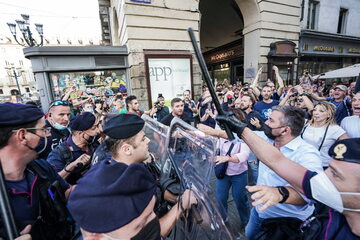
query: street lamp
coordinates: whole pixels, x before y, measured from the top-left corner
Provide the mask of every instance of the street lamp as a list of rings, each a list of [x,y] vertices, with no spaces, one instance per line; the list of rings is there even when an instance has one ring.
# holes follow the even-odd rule
[[[21,14],[22,20],[15,20],[16,24],[12,23],[7,23],[8,26],[12,35],[17,43],[22,46],[25,46],[25,44],[19,41],[16,36],[16,25],[17,25],[21,32],[24,40],[29,47],[35,47],[42,46],[43,44],[43,25],[41,24],[35,24],[36,31],[37,31],[40,36],[40,43],[36,43],[38,42],[32,37],[32,33],[30,29],[30,24],[29,20],[30,16],[26,14]]]
[[[18,80],[18,76],[19,78],[22,74],[22,72],[20,71],[16,71],[16,68],[15,68],[13,63],[9,64],[6,60],[6,64],[7,68],[6,66],[5,68],[9,77],[11,78],[15,78],[15,79],[17,86],[20,97],[22,95],[20,87]],[[20,69],[19,67],[18,70]]]

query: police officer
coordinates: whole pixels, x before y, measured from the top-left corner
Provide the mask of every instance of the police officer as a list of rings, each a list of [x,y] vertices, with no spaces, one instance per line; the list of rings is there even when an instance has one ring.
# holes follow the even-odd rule
[[[58,145],[49,155],[47,159],[48,162],[55,167],[60,176],[67,180],[68,183],[75,184],[79,178],[81,178],[84,171],[89,164],[91,155],[93,154],[98,145],[96,138],[99,133],[98,124],[94,115],[88,112],[85,112],[72,118],[69,125],[72,131],[72,135],[67,138],[67,140]]]
[[[31,233],[32,239],[70,239],[72,235],[72,223],[67,221],[68,217],[67,211],[65,205],[65,200],[70,192],[70,185],[65,182],[53,169],[45,160],[35,159],[49,144],[50,129],[45,127],[45,118],[43,113],[37,106],[20,104],[5,103],[0,105],[0,155],[2,167],[4,172],[9,199],[17,226],[18,230],[23,230],[26,226],[31,225]],[[1,237],[4,237],[4,227],[1,223]]]
[[[146,168],[143,161],[149,158],[148,145],[150,140],[145,135],[143,130],[144,122],[139,116],[131,114],[122,114],[111,119],[105,124],[104,133],[109,137],[105,140],[112,159],[97,163],[79,182],[71,196],[69,203],[69,207],[75,219],[80,226],[84,237],[91,236],[91,239],[143,239],[152,240],[167,236],[169,232],[176,222],[183,210],[191,207],[196,201],[190,190],[185,191],[181,199],[166,215],[159,219],[154,213],[156,185],[155,179]]]
[[[70,119],[70,107],[68,101],[56,100],[51,103],[48,112],[48,117],[46,120],[46,125],[47,127],[51,127],[51,139],[52,137],[51,149],[47,154],[48,155],[41,155],[45,158],[48,158],[47,157],[50,152],[52,150],[59,144],[64,141],[68,138],[70,134],[70,129],[69,131],[68,126]]]
[[[316,202],[316,206],[315,215],[304,222],[303,226],[304,236],[305,239],[360,239],[360,173],[360,138],[355,138],[342,140],[335,142],[329,150],[329,154],[332,158],[327,169],[323,172],[313,172],[292,161],[287,158],[273,146],[262,139],[245,126],[246,125],[238,121],[232,116],[219,116],[217,120],[221,123],[225,123],[245,141],[258,158],[261,161],[293,186],[297,190]],[[253,205],[264,204],[263,208],[276,204],[280,202],[284,203],[293,204],[292,194],[286,193],[280,193],[280,198],[273,194],[269,193],[265,188],[255,188],[250,189],[253,193],[252,198],[257,200]]]

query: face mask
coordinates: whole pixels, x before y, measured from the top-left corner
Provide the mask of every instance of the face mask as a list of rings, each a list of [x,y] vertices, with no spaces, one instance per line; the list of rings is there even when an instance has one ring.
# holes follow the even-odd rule
[[[87,112],[94,113],[94,110],[92,109],[86,109],[83,111]]]
[[[40,139],[36,147],[34,148],[28,146],[30,149],[38,153],[39,154],[43,152],[47,149],[51,148],[52,140],[51,136],[47,137],[41,137],[39,136]]]
[[[56,123],[52,124],[53,127],[58,130],[64,130],[68,127],[55,122]]]
[[[341,196],[342,195],[360,195],[360,193],[350,192],[339,192],[336,188],[335,186],[330,180],[325,173],[326,172],[320,172],[315,176],[310,179],[310,182],[311,190],[313,198],[326,205],[332,208],[341,213],[345,210],[356,212],[360,212],[360,209],[354,209],[344,208],[343,203]]]
[[[269,138],[273,140],[278,136],[273,135],[272,130],[274,128],[271,128],[265,124],[264,125],[264,129],[263,127],[265,135]]]
[[[91,136],[85,133],[89,138],[87,140],[84,136],[83,138],[88,142],[86,143],[91,144],[95,142],[96,138],[95,136]]]

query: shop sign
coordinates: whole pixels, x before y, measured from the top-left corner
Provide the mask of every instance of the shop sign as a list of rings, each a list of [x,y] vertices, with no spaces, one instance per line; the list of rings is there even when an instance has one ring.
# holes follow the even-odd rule
[[[222,50],[221,50],[214,52],[208,53],[204,53],[205,60],[207,64],[211,64],[215,63],[222,62],[233,59],[239,58],[243,56],[243,49],[241,44],[236,46]]]
[[[190,58],[148,58],[149,73],[151,92],[151,98],[152,102],[156,102],[159,92],[163,95],[166,100],[169,100],[175,97],[182,96],[184,90],[191,89],[191,69]]]
[[[270,44],[270,50],[268,54],[268,56],[275,57],[284,57],[282,56],[291,57],[296,57],[297,54],[296,53],[295,49],[296,45],[294,42],[288,41],[277,41],[279,42],[274,42]]]
[[[335,51],[335,47],[327,46],[314,46],[313,49],[314,51],[329,52],[333,52]]]
[[[142,3],[151,4],[151,0],[129,0],[132,2]]]
[[[360,48],[349,48],[348,51],[348,53],[353,53],[360,54]]]

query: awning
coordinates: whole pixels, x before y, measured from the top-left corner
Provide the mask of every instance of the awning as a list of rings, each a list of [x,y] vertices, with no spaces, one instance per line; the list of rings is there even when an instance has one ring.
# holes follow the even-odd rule
[[[321,79],[341,78],[355,77],[359,76],[360,72],[360,64],[355,64],[355,65],[331,71],[330,71],[319,77]],[[319,75],[312,77],[316,79]]]

